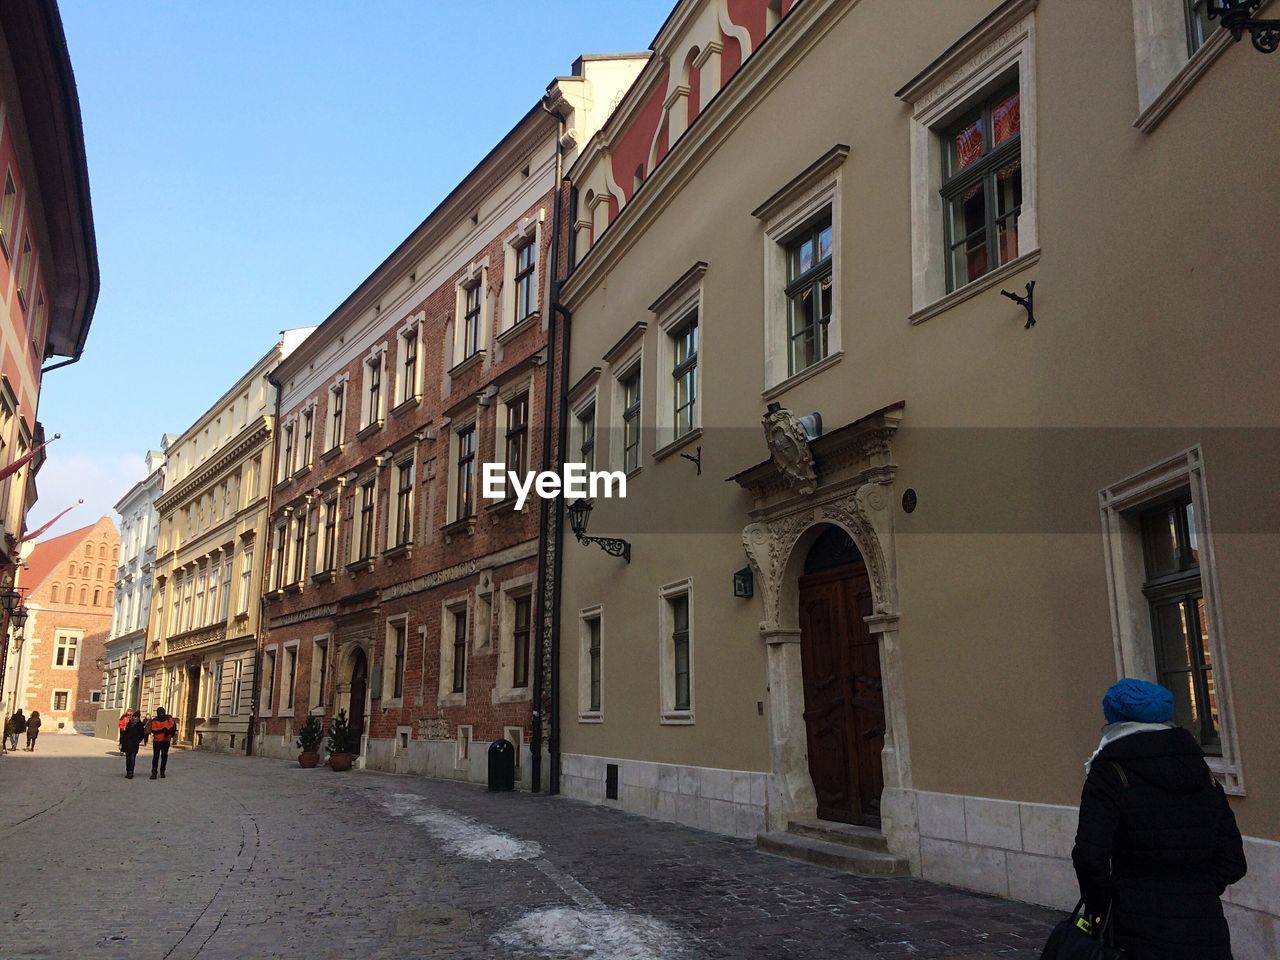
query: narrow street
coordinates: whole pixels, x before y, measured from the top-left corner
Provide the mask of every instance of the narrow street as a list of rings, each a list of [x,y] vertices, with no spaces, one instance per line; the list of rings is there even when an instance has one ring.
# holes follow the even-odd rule
[[[110,743],[80,735],[42,736],[35,754],[15,753],[0,760],[0,838],[7,875],[0,952],[8,960],[39,958],[178,960],[228,958],[536,957],[641,960],[648,958],[1036,957],[1054,915],[1048,911],[906,879],[859,879],[761,854],[751,844],[557,798],[493,794],[469,785],[380,774],[303,770],[288,762],[175,752],[165,781],[147,780],[149,755],[140,756],[138,778],[129,782]]]

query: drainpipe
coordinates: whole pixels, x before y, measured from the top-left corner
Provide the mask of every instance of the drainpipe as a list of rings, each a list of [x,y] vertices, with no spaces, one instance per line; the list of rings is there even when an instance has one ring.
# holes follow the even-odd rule
[[[561,315],[564,321],[561,339],[561,348],[558,436],[557,452],[559,461],[563,463],[567,454],[569,349],[572,312],[557,301],[552,308]],[[560,667],[557,654],[552,660],[551,683],[551,701],[552,705],[551,734],[549,747],[551,771],[549,792],[554,795],[560,793],[560,711],[559,707]],[[561,625],[561,606],[564,535],[564,501],[562,496],[555,499],[555,535],[557,547],[554,558],[552,619],[551,636],[558,641]]]
[[[264,647],[263,633],[266,623],[266,600],[260,588],[259,607],[259,616],[255,640],[255,656],[252,676],[251,707],[245,756],[253,756],[256,740],[260,689],[262,652]],[[280,421],[281,399],[280,383],[276,379],[276,371],[273,367],[265,376],[275,390],[275,410],[269,438],[269,448],[272,453],[269,467],[270,471],[263,479],[266,484],[267,498],[264,515],[269,530],[274,492],[274,478],[276,474],[276,439],[275,430]],[[264,570],[269,570],[270,559],[261,549],[262,544],[259,538],[257,553],[261,556],[265,565]],[[268,548],[271,541],[268,536]]]
[[[546,546],[551,542],[551,502],[540,497],[538,539],[540,547],[536,580],[538,601],[536,608],[533,706],[531,720],[531,788],[534,793],[542,791],[542,748],[544,736],[543,693],[547,678],[544,671],[547,582]],[[560,285],[558,273],[561,226],[561,198],[564,162],[563,136],[567,119],[551,106],[552,97],[549,92],[539,103],[543,110],[557,121],[556,152],[552,233],[550,245],[548,301],[553,305],[548,314],[547,358],[544,391],[544,438],[554,412],[556,366],[554,362],[554,349],[557,324],[556,307]],[[551,711],[554,718],[558,652],[553,633],[551,648]],[[542,454],[542,471],[550,471],[553,462],[550,444],[544,440]],[[553,726],[551,741],[553,779],[558,766],[554,752],[558,745]],[[554,609],[558,607],[558,583],[552,583]]]
[[[82,358],[78,355],[62,361],[45,367],[40,368],[40,374],[42,378],[46,374],[52,371],[78,362]]]

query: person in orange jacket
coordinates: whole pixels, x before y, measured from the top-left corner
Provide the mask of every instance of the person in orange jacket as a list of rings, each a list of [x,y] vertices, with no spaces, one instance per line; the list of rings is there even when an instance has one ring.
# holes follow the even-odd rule
[[[167,713],[163,707],[158,707],[155,716],[147,727],[152,741],[153,749],[152,769],[150,779],[154,780],[158,777],[165,778],[169,748],[171,743],[177,737],[177,726],[176,719]]]

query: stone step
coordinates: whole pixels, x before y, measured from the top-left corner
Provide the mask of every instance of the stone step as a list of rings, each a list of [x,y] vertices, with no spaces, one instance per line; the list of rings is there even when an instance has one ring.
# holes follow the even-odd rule
[[[762,851],[858,875],[882,877],[905,877],[910,875],[909,862],[887,852],[868,850],[842,843],[836,843],[795,833],[782,831],[758,834],[757,846]]]
[[[832,821],[815,819],[792,820],[788,825],[788,832],[803,836],[858,848],[875,852],[889,852],[886,839],[880,830],[869,827]]]

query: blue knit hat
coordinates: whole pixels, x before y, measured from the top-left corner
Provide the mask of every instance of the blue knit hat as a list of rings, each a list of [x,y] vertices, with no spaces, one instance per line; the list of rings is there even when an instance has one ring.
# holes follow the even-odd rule
[[[1157,684],[1138,679],[1126,678],[1108,688],[1102,702],[1104,715],[1108,724],[1123,721],[1135,721],[1149,723],[1163,723],[1172,720],[1174,705],[1173,695],[1169,690]]]

